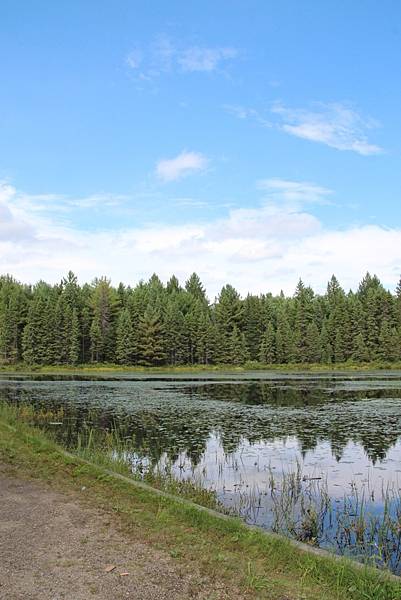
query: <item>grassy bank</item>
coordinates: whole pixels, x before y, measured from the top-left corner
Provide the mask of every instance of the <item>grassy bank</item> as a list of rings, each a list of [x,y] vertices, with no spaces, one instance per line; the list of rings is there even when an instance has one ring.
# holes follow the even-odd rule
[[[11,470],[20,476],[41,479],[57,489],[76,491],[82,502],[100,507],[113,514],[120,524],[127,532],[169,552],[181,568],[189,568],[195,563],[217,580],[234,582],[252,598],[268,598],[272,600],[335,600],[401,600],[401,584],[370,568],[360,568],[352,562],[307,553],[295,547],[287,540],[250,529],[236,519],[222,519],[181,500],[158,495],[150,490],[131,485],[129,481],[112,477],[100,466],[85,464],[78,458],[68,456],[41,432],[18,420],[15,412],[4,405],[0,405],[0,461],[9,465]]]
[[[106,373],[120,372],[136,374],[149,373],[189,374],[194,373],[245,373],[251,371],[271,371],[284,372],[303,371],[317,373],[340,371],[352,372],[357,371],[386,370],[401,370],[401,362],[376,362],[361,363],[349,362],[332,364],[310,363],[264,364],[256,362],[250,362],[243,365],[231,365],[227,364],[211,365],[191,365],[148,367],[132,365],[128,366],[106,363],[92,363],[73,366],[69,365],[57,365],[51,366],[29,365],[23,363],[13,364],[0,364],[0,372],[39,373],[58,373],[62,374],[85,373],[99,374]]]

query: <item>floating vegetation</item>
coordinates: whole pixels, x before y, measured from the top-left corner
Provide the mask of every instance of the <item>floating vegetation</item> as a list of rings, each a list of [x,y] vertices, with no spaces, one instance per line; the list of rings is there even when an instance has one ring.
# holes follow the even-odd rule
[[[248,522],[315,546],[325,548],[401,573],[401,501],[398,481],[401,470],[401,384],[398,376],[376,375],[372,377],[300,377],[276,376],[274,380],[240,381],[169,379],[58,381],[17,381],[0,381],[0,398],[16,406],[21,419],[46,429],[60,443],[83,456],[144,481],[160,489],[184,496],[202,505],[240,516]]]

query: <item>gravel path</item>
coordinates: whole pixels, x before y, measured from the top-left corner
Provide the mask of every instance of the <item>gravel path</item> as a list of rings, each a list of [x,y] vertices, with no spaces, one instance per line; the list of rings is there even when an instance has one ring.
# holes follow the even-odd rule
[[[183,600],[188,599],[211,600],[240,599],[244,597],[234,589],[228,590],[222,585],[213,584],[196,571],[190,573],[167,554],[147,545],[144,541],[120,532],[113,522],[113,518],[101,511],[83,507],[72,493],[62,494],[49,489],[45,484],[12,478],[0,464],[0,600],[117,600],[124,599],[147,600]]]

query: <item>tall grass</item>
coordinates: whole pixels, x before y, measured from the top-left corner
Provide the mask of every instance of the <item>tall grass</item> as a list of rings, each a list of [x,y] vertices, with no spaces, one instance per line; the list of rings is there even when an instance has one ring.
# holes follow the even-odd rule
[[[206,486],[205,478],[193,471],[182,474],[171,461],[152,463],[145,450],[135,448],[134,442],[116,422],[111,429],[105,430],[83,425],[77,437],[76,444],[71,450],[81,457],[99,465],[144,481],[154,487],[191,500],[199,504],[228,514],[241,516],[247,523],[260,524],[259,514],[262,508],[268,511],[268,524],[272,531],[317,547],[322,547],[376,566],[388,568],[395,573],[401,573],[401,494],[396,484],[382,488],[380,497],[375,497],[369,481],[362,487],[352,484],[350,492],[336,502],[330,497],[326,478],[305,477],[298,462],[294,469],[277,473],[269,468],[267,485],[263,487],[256,485],[235,487],[229,507],[215,489]],[[12,410],[16,419],[43,427],[59,441],[57,431],[63,418],[62,410],[40,409],[25,404]],[[218,465],[218,473],[223,474],[223,465]]]

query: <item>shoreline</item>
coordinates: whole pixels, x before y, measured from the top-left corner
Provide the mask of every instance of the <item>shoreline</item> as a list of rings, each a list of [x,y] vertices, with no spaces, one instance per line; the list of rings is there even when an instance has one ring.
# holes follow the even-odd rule
[[[0,414],[0,461],[11,466],[20,477],[41,480],[59,490],[89,490],[83,496],[85,504],[113,512],[126,528],[138,527],[156,540],[163,539],[163,547],[169,549],[178,547],[184,563],[190,558],[201,562],[207,571],[214,572],[218,563],[228,579],[255,598],[296,598],[303,596],[309,600],[337,599],[362,600],[401,600],[401,580],[387,572],[365,566],[344,558],[302,550],[284,537],[269,534],[247,526],[240,520],[230,517],[226,518],[174,496],[162,494],[150,487],[139,486],[131,479],[109,471],[93,463],[87,463],[78,457],[65,452],[42,432],[16,419],[11,408],[2,407]],[[222,565],[220,555],[227,556]]]
[[[109,373],[142,374],[200,374],[204,373],[239,374],[261,373],[265,372],[289,374],[294,373],[315,373],[320,374],[386,371],[401,371],[401,362],[391,363],[382,362],[360,363],[348,363],[322,364],[303,363],[271,364],[247,363],[243,365],[192,365],[148,367],[133,365],[104,364],[60,365],[29,365],[22,363],[11,365],[0,365],[0,374],[17,373],[22,375],[35,374],[84,374]]]

